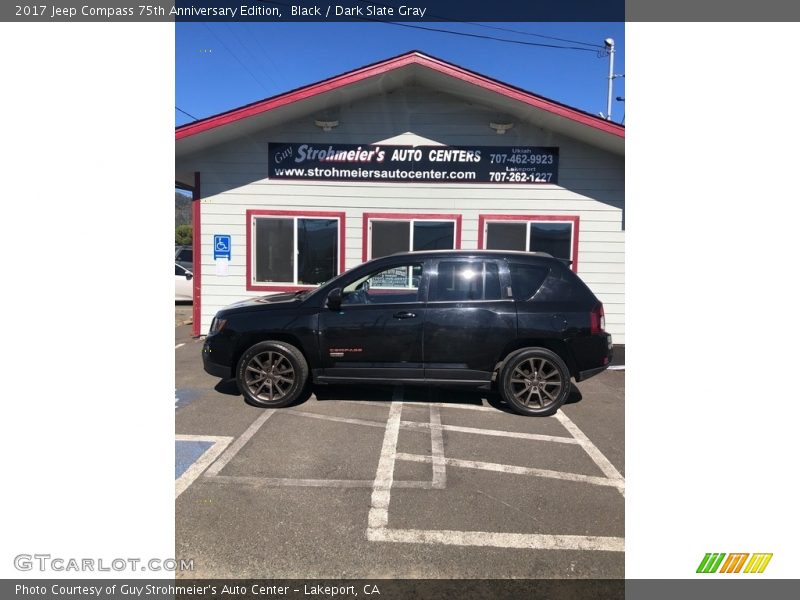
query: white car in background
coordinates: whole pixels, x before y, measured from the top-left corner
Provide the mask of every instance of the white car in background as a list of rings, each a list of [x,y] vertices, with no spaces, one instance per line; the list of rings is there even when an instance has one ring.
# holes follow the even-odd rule
[[[193,277],[193,273],[184,267],[176,263],[175,264],[175,301],[193,301],[193,286],[192,281]]]

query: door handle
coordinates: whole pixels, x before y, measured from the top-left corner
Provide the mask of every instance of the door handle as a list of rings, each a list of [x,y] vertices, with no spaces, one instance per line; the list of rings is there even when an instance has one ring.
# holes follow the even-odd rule
[[[404,319],[415,318],[416,314],[412,312],[398,312],[393,315],[393,318],[398,319]]]

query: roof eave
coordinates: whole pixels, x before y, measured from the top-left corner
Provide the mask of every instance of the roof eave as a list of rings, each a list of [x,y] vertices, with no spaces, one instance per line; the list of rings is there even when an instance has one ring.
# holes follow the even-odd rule
[[[414,64],[422,66],[521,102],[555,115],[623,139],[625,130],[624,126],[510,85],[417,51],[407,53],[365,66],[343,74],[215,115],[177,127],[175,133],[176,141],[293,103],[304,100],[329,91]]]

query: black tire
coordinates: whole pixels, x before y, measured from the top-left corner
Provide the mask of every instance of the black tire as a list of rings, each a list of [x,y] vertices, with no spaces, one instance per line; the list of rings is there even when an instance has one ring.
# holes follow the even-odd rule
[[[511,354],[506,361],[500,374],[499,390],[506,403],[518,414],[532,416],[548,416],[554,414],[567,398],[570,390],[570,377],[568,368],[562,359],[555,353],[545,348],[527,348]]]
[[[248,403],[261,407],[278,408],[288,406],[298,399],[308,383],[309,373],[307,361],[297,348],[285,342],[271,341],[263,341],[252,346],[241,356],[236,369],[236,381],[240,391]]]

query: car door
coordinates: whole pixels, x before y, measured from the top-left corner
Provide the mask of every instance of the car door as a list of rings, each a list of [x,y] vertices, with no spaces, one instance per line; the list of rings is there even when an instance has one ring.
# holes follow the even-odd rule
[[[483,258],[444,258],[436,261],[432,268],[428,290],[423,338],[425,378],[432,380],[490,381],[493,369],[504,349],[516,337],[516,312],[508,277],[506,261]]]
[[[336,310],[326,308],[320,313],[319,328],[321,359],[324,371],[322,376],[349,379],[361,378],[393,381],[399,379],[423,379],[422,350],[422,331],[425,313],[425,296],[427,283],[422,260],[415,261],[406,258],[382,266],[343,283],[341,306]]]

